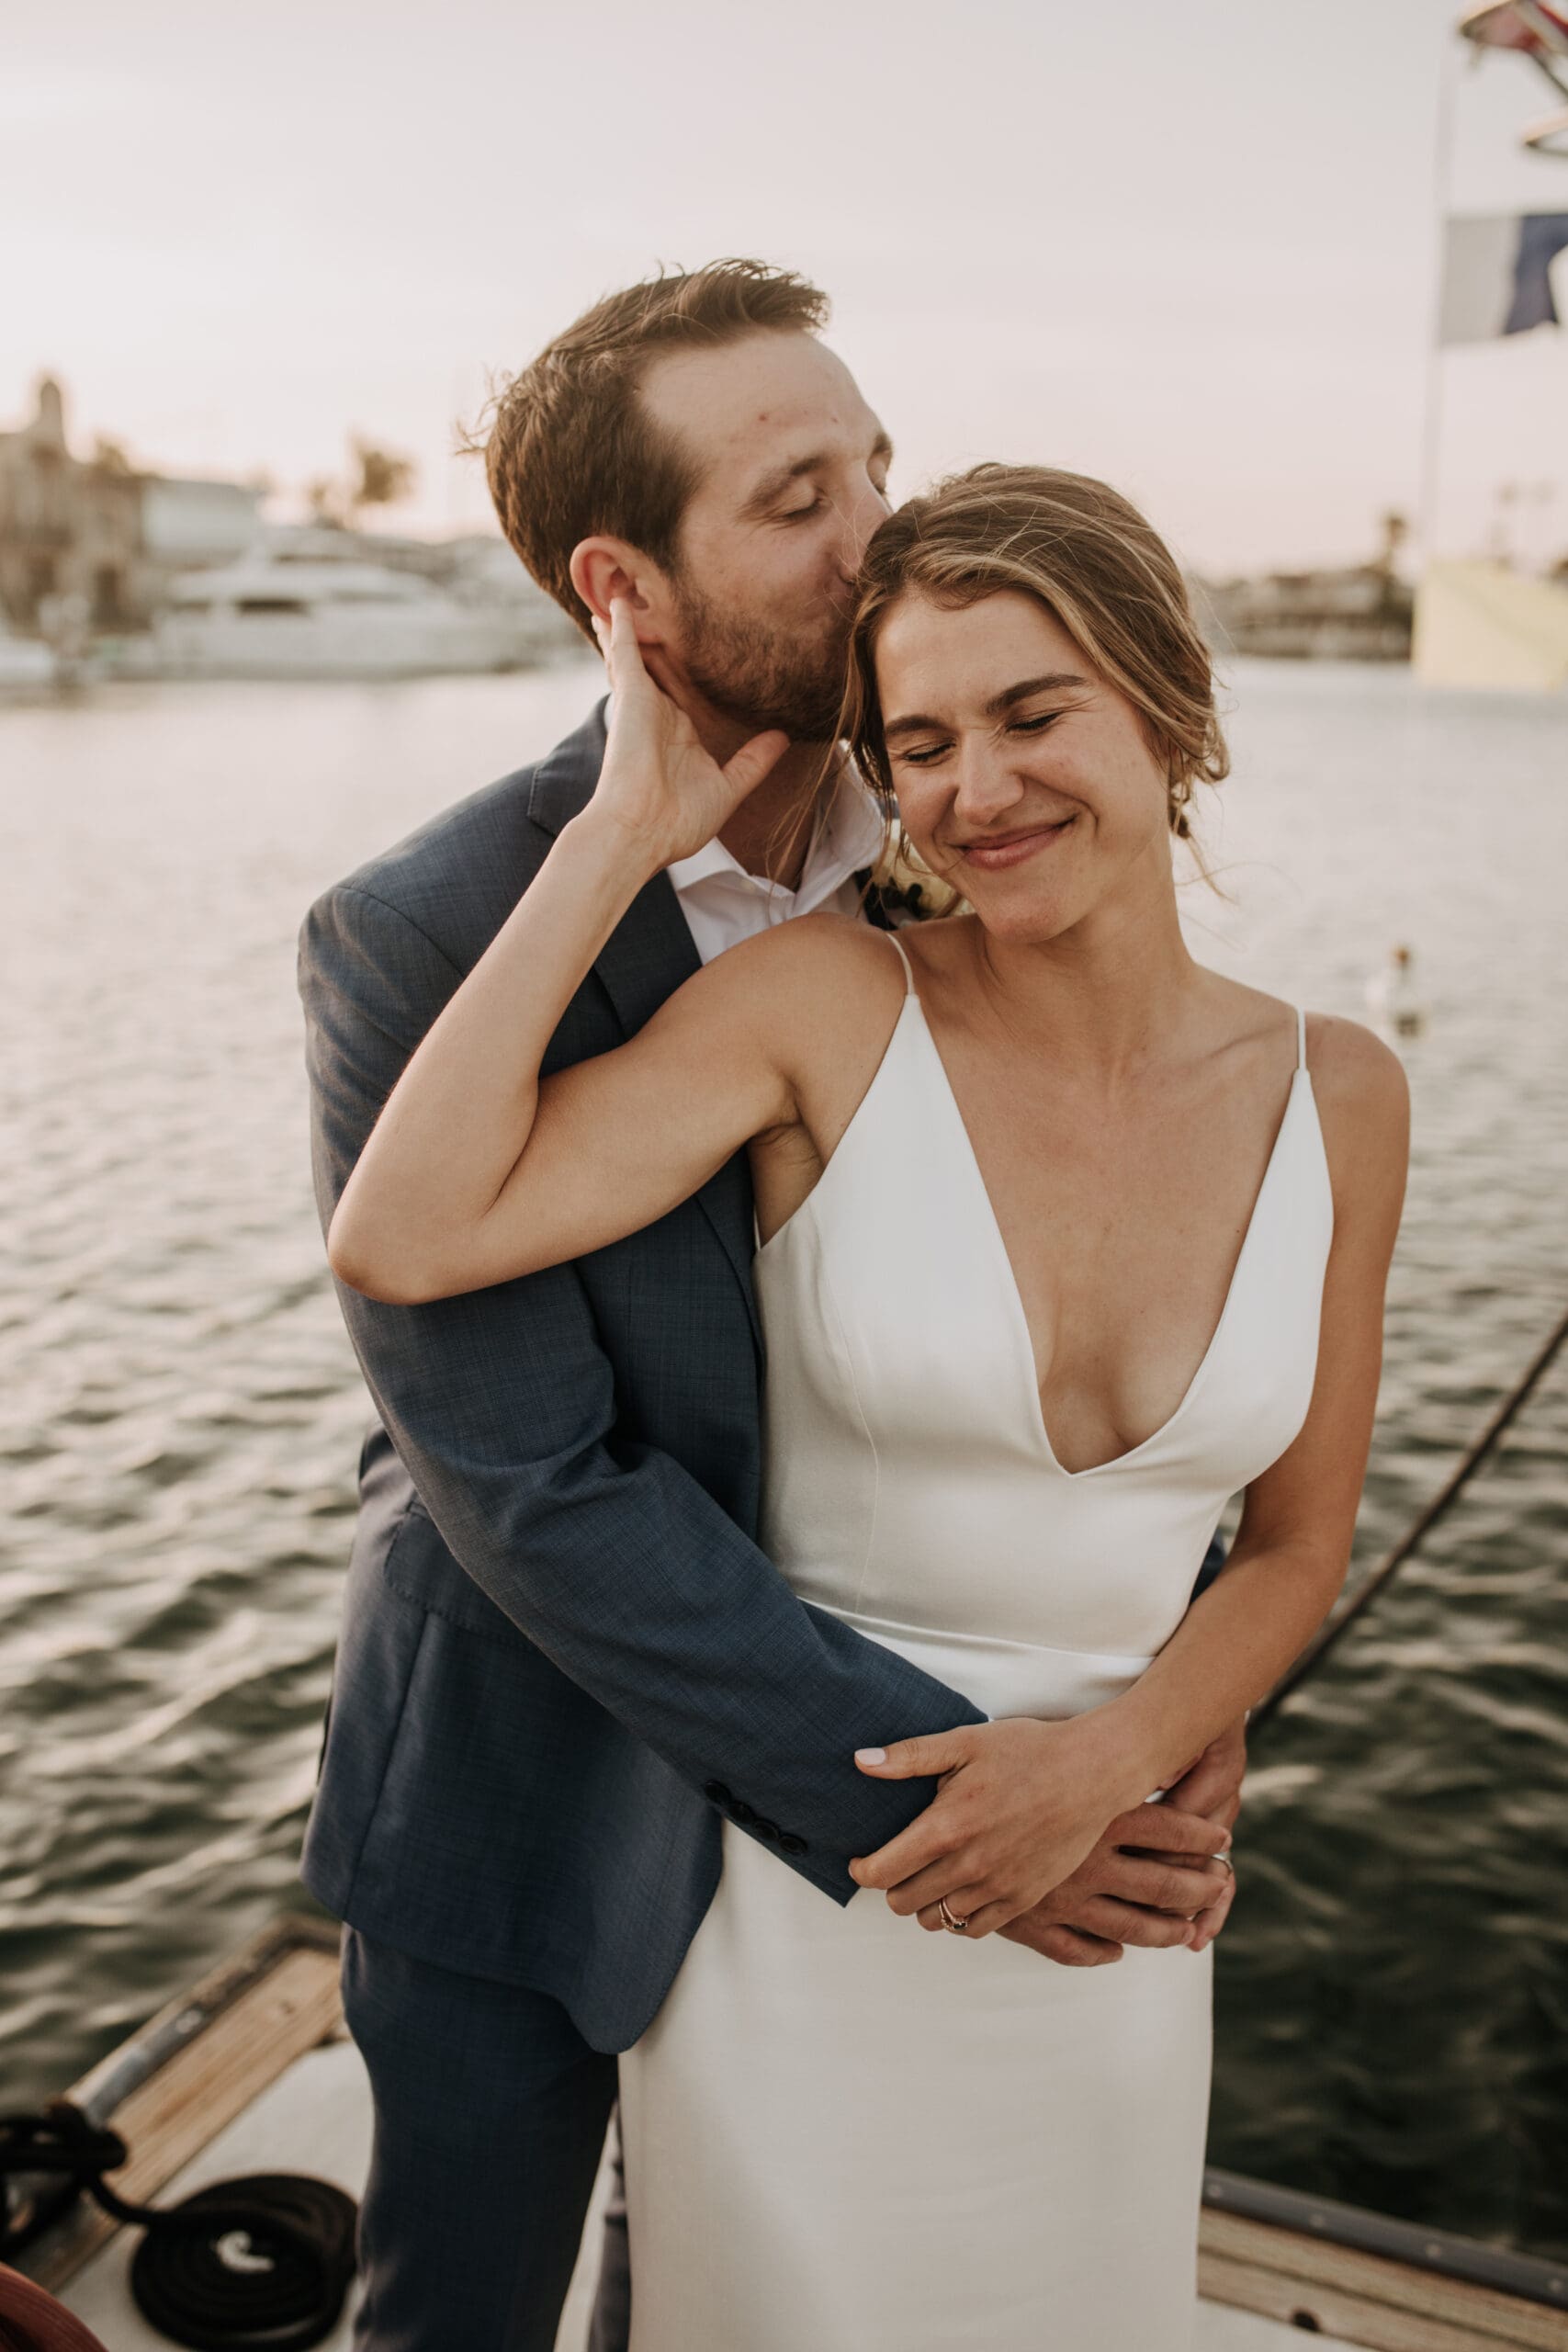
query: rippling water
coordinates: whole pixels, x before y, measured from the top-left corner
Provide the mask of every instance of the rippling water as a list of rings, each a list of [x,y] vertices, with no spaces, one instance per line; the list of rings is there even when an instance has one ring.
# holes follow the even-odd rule
[[[446,801],[547,748],[596,691],[587,664],[539,676],[374,686],[119,688],[69,707],[0,710],[4,993],[0,995],[0,1463],[6,1495],[0,1575],[0,2105],[52,2090],[288,1900],[311,1785],[354,1506],[353,1469],[367,1408],[325,1279],[309,1193],[293,933],[315,891]],[[1261,1736],[1239,1842],[1241,1896],[1221,1944],[1216,2163],[1561,2256],[1568,2251],[1562,2154],[1568,2125],[1568,1362],[1544,1383],[1485,1474],[1325,1668]],[[1358,1554],[1364,1566],[1401,1531],[1568,1301],[1568,1023],[1562,962],[1568,822],[1568,702],[1424,695],[1400,673],[1243,664],[1235,678],[1236,772],[1209,833],[1227,898],[1187,892],[1198,952],[1314,1008],[1360,1014],[1365,977],[1396,938],[1415,943],[1432,1018],[1407,1053],[1416,1102],[1416,1164],[1391,1300],[1388,1363]]]

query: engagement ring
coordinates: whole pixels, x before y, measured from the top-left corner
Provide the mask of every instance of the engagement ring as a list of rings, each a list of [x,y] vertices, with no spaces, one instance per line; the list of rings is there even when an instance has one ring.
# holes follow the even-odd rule
[[[952,1912],[945,1898],[940,1898],[937,1908],[942,1926],[950,1932],[960,1935],[965,1934],[969,1922],[967,1918],[961,1918]]]

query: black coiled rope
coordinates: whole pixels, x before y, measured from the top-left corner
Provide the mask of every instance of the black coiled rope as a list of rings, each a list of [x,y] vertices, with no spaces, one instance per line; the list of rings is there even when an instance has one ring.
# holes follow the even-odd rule
[[[126,2143],[64,2100],[34,2113],[0,2116],[0,2191],[12,2175],[55,2179],[62,2194],[49,2200],[48,2219],[76,2192],[85,2190],[113,2218],[146,2231],[130,2267],[131,2291],[148,2323],[174,2341],[200,2352],[310,2352],[336,2324],[355,2268],[355,2202],[333,2184],[298,2175],[258,2175],[214,2184],[169,2209],[138,2206],[118,2196],[101,2177],[128,2161]],[[0,2258],[37,2234],[38,2220],[12,2230],[0,2211]]]

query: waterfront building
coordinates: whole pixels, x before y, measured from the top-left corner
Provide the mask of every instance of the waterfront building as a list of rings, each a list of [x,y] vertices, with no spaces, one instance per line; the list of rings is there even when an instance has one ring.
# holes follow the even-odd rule
[[[1278,658],[1404,662],[1410,655],[1413,598],[1408,583],[1377,564],[1195,583],[1201,617],[1218,650]]]
[[[60,640],[142,628],[150,624],[176,572],[232,560],[256,536],[259,489],[225,481],[168,478],[137,469],[114,446],[101,443],[90,458],[77,457],[68,445],[62,389],[46,377],[38,385],[34,417],[17,429],[0,434],[0,618],[19,633]]]
[[[1382,544],[1376,557],[1361,564],[1270,573],[1220,582],[1192,581],[1195,606],[1209,640],[1216,650],[1287,659],[1407,661],[1410,655],[1414,598],[1411,587],[1396,570],[1396,559],[1409,529],[1404,516],[1392,511],[1382,517]]]

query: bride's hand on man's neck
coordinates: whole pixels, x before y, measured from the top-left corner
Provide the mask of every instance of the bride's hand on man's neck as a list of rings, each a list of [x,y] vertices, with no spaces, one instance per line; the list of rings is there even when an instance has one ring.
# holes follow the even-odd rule
[[[822,775],[827,747],[822,742],[793,742],[760,785],[720,828],[717,839],[745,871],[791,889],[799,888],[810,842],[813,808]],[[686,712],[705,749],[721,767],[760,730],[755,723],[736,719],[713,708],[664,645],[651,642],[639,648],[644,664],[656,684]]]

